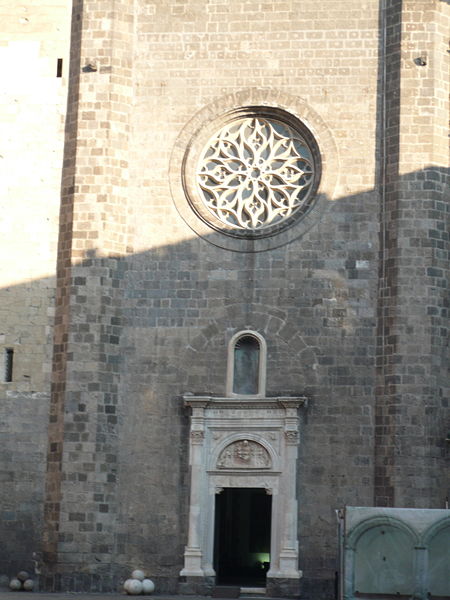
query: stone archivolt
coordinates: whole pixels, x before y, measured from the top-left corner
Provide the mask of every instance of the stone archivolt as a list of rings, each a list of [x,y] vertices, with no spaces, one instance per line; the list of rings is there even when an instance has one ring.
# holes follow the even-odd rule
[[[278,120],[260,117],[249,117],[235,120],[220,129],[209,141],[200,159],[197,172],[197,179],[200,196],[206,208],[223,223],[236,229],[252,230],[263,229],[280,223],[307,205],[315,175],[314,163],[312,153],[307,143],[299,133],[289,125]]]

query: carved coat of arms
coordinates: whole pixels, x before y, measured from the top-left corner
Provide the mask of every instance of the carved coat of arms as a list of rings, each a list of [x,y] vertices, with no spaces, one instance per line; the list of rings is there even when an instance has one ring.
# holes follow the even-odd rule
[[[217,463],[217,469],[267,469],[271,467],[271,459],[267,450],[259,443],[249,440],[239,440],[228,445],[220,454]]]

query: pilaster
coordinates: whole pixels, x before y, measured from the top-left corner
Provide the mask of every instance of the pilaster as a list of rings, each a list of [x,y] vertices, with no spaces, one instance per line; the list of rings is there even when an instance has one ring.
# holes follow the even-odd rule
[[[123,257],[128,251],[128,145],[132,96],[133,2],[129,0],[74,0],[72,19],[71,58],[60,220],[51,412],[50,418],[45,523],[44,587],[48,589],[87,590],[109,591],[115,589],[116,521],[117,506],[116,489],[120,411],[118,389],[120,373],[121,295],[124,273]]]
[[[381,75],[383,103],[380,147],[382,152],[380,265],[379,282],[376,431],[375,504],[381,506],[442,507],[448,492],[445,487],[445,417],[448,387],[445,379],[448,351],[445,341],[448,327],[445,291],[448,274],[448,180],[449,176],[448,133],[449,96],[448,81],[448,44],[449,4],[437,1],[388,0],[382,3],[383,66]]]

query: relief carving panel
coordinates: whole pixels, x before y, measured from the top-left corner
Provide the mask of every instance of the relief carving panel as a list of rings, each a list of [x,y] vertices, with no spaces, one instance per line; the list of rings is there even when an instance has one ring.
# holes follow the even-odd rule
[[[220,454],[217,463],[217,469],[268,469],[272,467],[272,463],[271,458],[268,452],[262,445],[250,440],[240,440],[229,444]]]

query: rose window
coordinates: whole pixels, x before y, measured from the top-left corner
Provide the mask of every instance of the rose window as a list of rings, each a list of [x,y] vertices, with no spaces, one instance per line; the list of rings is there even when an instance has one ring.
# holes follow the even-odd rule
[[[299,131],[290,125],[274,118],[253,116],[234,120],[223,127],[211,138],[202,152],[198,163],[196,185],[202,203],[208,212],[229,228],[252,231],[263,230],[283,222],[297,213],[302,213],[308,208],[315,178],[314,158],[309,145]]]

